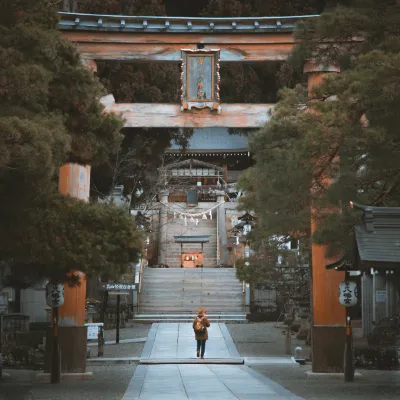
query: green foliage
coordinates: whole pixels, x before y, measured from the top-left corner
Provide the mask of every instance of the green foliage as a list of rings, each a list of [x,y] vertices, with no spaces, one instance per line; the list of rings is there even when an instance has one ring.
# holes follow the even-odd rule
[[[267,1],[263,0],[209,0],[209,3],[203,12],[203,15],[208,16],[230,17],[251,16],[286,16],[295,15],[318,14],[325,8],[326,1],[320,0],[301,0],[287,1],[283,2],[279,0],[271,0]]]
[[[280,88],[288,86],[292,87],[303,76],[296,72],[290,64],[279,62],[269,62],[267,63],[234,63],[221,65],[221,97],[223,102],[230,103],[240,102],[247,103],[275,103],[277,99],[276,94]],[[201,15],[205,16],[226,17],[261,16],[277,16],[292,15],[315,14],[321,11],[325,5],[324,1],[303,0],[286,2],[277,1],[249,0],[245,1],[233,0],[211,0]]]
[[[165,5],[163,0],[148,0],[144,1],[130,0],[79,0],[77,3],[77,9],[79,12],[96,14],[126,15],[161,16],[166,15]]]
[[[350,9],[340,7],[329,13],[323,14],[315,27],[315,31],[306,30],[301,50],[306,57],[312,55],[326,63],[342,65],[342,73],[329,75],[311,95],[301,86],[280,91],[280,100],[269,123],[253,137],[250,147],[257,163],[242,176],[240,185],[247,193],[242,207],[255,211],[258,216],[258,225],[254,233],[257,237],[256,244],[263,245],[271,235],[302,237],[310,244],[310,209],[314,203],[313,218],[319,227],[311,239],[320,244],[328,244],[327,256],[337,256],[344,251],[351,250],[353,243],[352,235],[357,216],[349,207],[350,200],[369,205],[400,206],[400,168],[398,127],[400,123],[400,96],[397,88],[400,83],[400,39],[394,34],[393,27],[400,24],[400,14],[393,2],[379,2],[369,1]],[[338,41],[357,37],[356,42],[348,43]],[[366,127],[361,122],[364,114],[369,119]]]
[[[0,212],[0,259],[13,265],[26,266],[25,270],[35,270],[32,275],[61,276],[68,269],[75,267],[83,271],[121,272],[135,258],[140,247],[140,241],[129,217],[118,210],[96,205],[88,205],[72,199],[61,199],[57,194],[58,169],[64,163],[70,161],[97,166],[109,162],[111,155],[118,152],[123,137],[120,132],[123,122],[119,119],[103,113],[98,98],[104,94],[104,89],[94,74],[83,67],[74,46],[62,38],[58,31],[56,10],[53,2],[49,0],[16,0],[12,2],[0,0],[1,11],[0,24],[0,197],[2,201]]]
[[[131,218],[127,217],[125,210],[112,205],[102,204],[86,204],[82,201],[60,195],[56,195],[39,203],[36,214],[31,210],[24,211],[21,216],[30,228],[23,231],[14,231],[13,235],[17,240],[14,249],[13,261],[20,265],[26,265],[30,262],[34,264],[41,275],[50,276],[56,279],[63,279],[71,269],[79,270],[86,273],[94,273],[116,278],[125,272],[130,263],[136,262],[142,245],[142,235],[135,227]],[[25,257],[29,248],[29,259]]]
[[[137,186],[140,180],[142,189],[151,186],[151,177],[157,173],[157,169],[163,162],[162,156],[173,140],[185,147],[192,133],[192,129],[167,129],[163,128],[149,129],[134,129],[124,129],[124,139],[119,153],[111,156],[110,160],[93,169],[93,194],[100,196],[107,195],[115,184],[124,184],[125,194],[130,194]],[[175,64],[98,62],[98,77],[108,92],[113,94],[117,102],[134,103],[180,103],[180,66]],[[103,1],[79,0],[77,9],[79,12],[109,14],[138,15],[166,15],[165,5],[162,0],[143,0],[135,1],[113,0]]]

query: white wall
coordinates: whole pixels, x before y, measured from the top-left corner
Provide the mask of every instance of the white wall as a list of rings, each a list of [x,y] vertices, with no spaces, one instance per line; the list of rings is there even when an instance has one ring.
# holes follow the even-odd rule
[[[30,322],[49,322],[49,313],[45,310],[47,307],[45,297],[45,290],[43,289],[38,290],[29,288],[31,289],[21,290],[21,313],[24,314],[29,315],[30,319]]]

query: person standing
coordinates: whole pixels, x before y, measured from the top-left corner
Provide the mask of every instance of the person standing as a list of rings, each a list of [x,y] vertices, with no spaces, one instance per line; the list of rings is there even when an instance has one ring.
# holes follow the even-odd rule
[[[208,339],[208,332],[207,328],[210,327],[210,323],[206,315],[206,309],[201,307],[198,311],[198,315],[195,318],[193,322],[193,327],[195,335],[195,338],[197,342],[197,357],[201,357],[202,360],[204,357],[206,342]]]

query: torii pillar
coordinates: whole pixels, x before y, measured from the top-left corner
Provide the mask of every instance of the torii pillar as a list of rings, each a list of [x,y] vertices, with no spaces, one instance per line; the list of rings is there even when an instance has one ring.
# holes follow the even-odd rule
[[[72,286],[67,283],[64,284],[64,304],[59,309],[59,326],[81,326],[85,324],[86,304],[86,278],[85,274],[79,271],[72,271],[69,273],[79,279],[79,284]],[[73,163],[68,163],[61,166],[59,173],[59,192],[64,195],[73,197],[85,202],[89,202],[90,184],[90,177],[91,167],[88,165],[81,165]]]
[[[344,273],[339,272],[326,269],[326,265],[333,261],[326,258],[326,246],[312,243],[312,317],[312,371],[315,373],[338,372],[343,372],[344,351],[345,339],[345,308],[339,304],[338,291],[339,285],[344,279]],[[321,65],[314,62],[307,62],[304,68],[304,73],[308,74],[308,89],[309,97],[311,97],[313,92],[314,87],[320,84],[328,73],[340,73],[339,68],[331,65]],[[312,217],[316,210],[312,206],[311,229],[311,233],[314,233],[317,227],[317,221]],[[327,183],[329,186],[329,177],[327,177]]]
[[[82,326],[85,324],[86,308],[86,278],[85,274],[79,271],[75,271],[71,270],[70,274],[75,276],[79,281],[78,285],[71,286],[67,283],[64,284],[65,297],[64,298],[64,305],[59,308],[59,326]],[[91,166],[72,163],[67,163],[62,165],[59,171],[59,192],[64,195],[69,196],[88,202],[90,193],[90,182]],[[82,66],[96,74],[97,69],[96,61],[87,59],[81,58]]]

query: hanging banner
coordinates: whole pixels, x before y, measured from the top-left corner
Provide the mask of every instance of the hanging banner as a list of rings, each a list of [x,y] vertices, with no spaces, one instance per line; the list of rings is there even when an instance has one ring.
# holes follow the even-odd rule
[[[182,71],[181,78],[182,84],[181,107],[182,111],[194,108],[202,109],[203,108],[209,108],[220,113],[221,111],[219,90],[220,82],[219,64],[220,60],[220,51],[217,49],[182,49]]]

